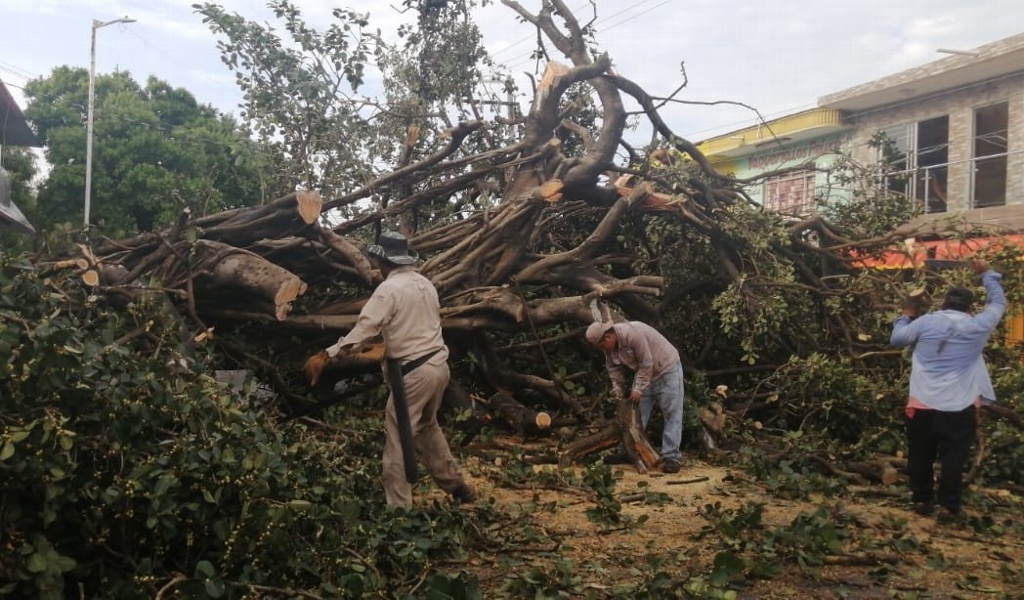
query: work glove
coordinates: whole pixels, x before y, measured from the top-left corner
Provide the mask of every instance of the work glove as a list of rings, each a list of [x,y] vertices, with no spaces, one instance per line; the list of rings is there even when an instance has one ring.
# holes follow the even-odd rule
[[[305,363],[303,369],[311,386],[315,386],[319,380],[323,370],[330,359],[326,350],[322,350],[310,357]]]
[[[340,341],[333,345],[326,348],[325,351],[328,357],[333,358],[337,356],[342,350],[342,347]]]

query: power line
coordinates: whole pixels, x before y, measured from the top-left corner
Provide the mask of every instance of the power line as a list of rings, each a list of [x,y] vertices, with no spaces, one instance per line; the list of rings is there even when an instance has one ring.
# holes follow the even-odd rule
[[[8,72],[18,77],[28,80],[34,79],[36,76],[29,72],[11,64],[0,61],[0,69]]]
[[[608,31],[618,26],[635,19],[654,10],[672,2],[672,0],[664,0],[664,1],[641,12],[624,19],[614,24],[603,30],[604,31]],[[625,11],[610,16],[602,21],[603,22],[611,19]],[[634,7],[645,3],[650,0],[642,0],[634,5]]]
[[[910,98],[861,111],[852,111],[854,116],[859,117],[870,115],[879,112],[919,102],[924,98],[932,99],[937,98],[942,98],[946,96],[1010,78],[1020,76],[1021,70],[999,76],[963,85],[923,96]],[[687,139],[694,135],[710,131],[716,131],[731,128],[724,133],[743,127],[748,127],[761,121],[755,119],[737,122],[730,125],[725,125],[694,132],[683,137]],[[819,107],[818,103],[803,105],[798,107],[774,112],[769,116],[793,114],[800,111]]]
[[[639,0],[633,4],[619,11],[597,21],[594,25],[599,25],[605,23],[638,7],[652,0]],[[632,16],[608,27],[605,31],[610,30],[620,25],[649,12],[672,1],[673,0],[665,0],[661,3],[649,9]],[[529,35],[516,42],[490,55],[492,59],[516,46],[535,38],[535,35]],[[508,66],[509,69],[513,69],[521,65],[529,63],[532,59],[529,55]],[[584,4],[572,10],[574,14],[590,5]]]

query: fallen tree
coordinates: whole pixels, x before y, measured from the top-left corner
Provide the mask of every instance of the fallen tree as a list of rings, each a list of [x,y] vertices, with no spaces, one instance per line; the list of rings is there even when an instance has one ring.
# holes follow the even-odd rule
[[[675,96],[655,97],[612,68],[612,59],[588,44],[588,29],[558,0],[544,2],[536,14],[511,0],[502,3],[536,29],[545,46],[562,56],[548,61],[526,115],[450,121],[449,115],[425,112],[381,115],[377,121],[404,133],[394,165],[352,188],[324,197],[314,190],[294,192],[264,205],[199,216],[183,212],[174,226],[124,239],[97,238],[51,264],[82,271],[83,282],[111,299],[164,294],[195,342],[212,340],[230,360],[272,382],[284,413],[309,413],[317,403],[329,404],[338,384],[374,368],[377,354],[329,361],[318,384],[310,388],[300,369],[307,358],[348,330],[379,278],[360,251],[384,228],[400,228],[423,257],[419,269],[434,282],[442,298],[443,327],[464,392],[482,399],[512,389],[514,402],[578,423],[595,423],[617,411],[605,401],[603,378],[581,373],[602,371],[578,333],[602,310],[606,318],[643,320],[661,328],[682,351],[692,394],[703,407],[717,383],[741,390],[726,401],[729,419],[793,420],[814,417],[811,405],[788,415],[784,405],[753,401],[777,374],[819,356],[846,379],[844,392],[858,398],[871,394],[899,403],[904,368],[884,342],[892,308],[912,286],[939,285],[935,275],[871,272],[860,265],[916,232],[894,228],[914,212],[906,199],[873,195],[869,180],[861,180],[864,210],[884,201],[898,208],[889,226],[866,231],[853,212],[835,222],[819,216],[799,220],[767,212],[746,198],[741,182],[714,169],[693,143],[675,134],[658,111]],[[256,56],[262,51],[237,33],[238,22],[207,4],[204,14],[230,40],[225,49]],[[652,143],[640,150],[626,141],[628,119],[643,119],[652,130]],[[856,381],[855,374],[881,369],[895,374],[875,389]],[[863,426],[890,425],[893,415],[875,410]],[[723,445],[726,430],[722,428],[703,439],[706,447]],[[618,416],[619,429],[603,436],[613,440],[629,429],[629,420]]]
[[[600,359],[581,337],[593,318],[640,319],[659,327],[680,349],[687,372],[686,452],[743,465],[758,478],[805,493],[813,474],[855,484],[892,482],[902,468],[900,418],[906,392],[907,361],[886,345],[891,318],[906,292],[971,282],[967,273],[873,271],[860,265],[913,233],[862,215],[910,215],[908,199],[873,195],[870,179],[844,213],[801,219],[766,212],[743,195],[742,182],[715,171],[692,143],[675,135],[658,111],[675,97],[653,97],[610,67],[612,60],[586,45],[589,30],[558,1],[545,2],[536,14],[506,0],[563,58],[549,61],[526,114],[486,118],[465,100],[466,118],[447,123],[457,111],[430,111],[424,87],[365,120],[315,110],[337,104],[337,93],[304,98],[310,82],[267,80],[264,94],[254,94],[251,114],[279,116],[291,162],[281,169],[310,176],[305,189],[264,204],[201,216],[183,212],[165,228],[124,238],[89,231],[87,241],[28,263],[5,256],[0,263],[0,346],[10,358],[0,366],[0,390],[5,401],[0,458],[4,538],[0,572],[24,592],[103,594],[117,597],[255,593],[291,597],[415,595],[467,581],[424,575],[441,564],[464,564],[466,545],[493,553],[535,551],[539,532],[558,549],[558,533],[536,529],[524,510],[500,514],[490,505],[469,519],[437,506],[398,518],[384,510],[378,484],[381,347],[329,361],[315,385],[301,371],[306,359],[347,331],[379,278],[361,252],[384,227],[401,229],[424,258],[419,268],[438,286],[454,376],[445,403],[465,410],[445,425],[470,424],[460,451],[513,455],[531,443],[521,461],[494,461],[502,477],[531,490],[559,476],[517,468],[519,462],[586,462],[587,497],[604,517],[617,517],[612,472],[591,455],[622,443],[637,468],[648,469],[656,458],[627,403],[610,403]],[[1024,385],[1018,348],[995,341],[989,358],[1006,401],[985,424],[985,462],[971,473],[1015,490],[1021,483],[1019,392]],[[339,133],[371,123],[398,141],[394,152],[354,167]],[[253,58],[259,28],[206,6],[203,13],[231,40],[224,50]],[[248,81],[304,74],[299,57],[270,55],[291,61],[272,69],[252,68]],[[635,149],[624,136],[630,118],[651,124],[650,145]],[[1011,279],[1022,274],[1012,247],[986,251]],[[208,374],[216,369],[249,371],[254,377],[225,386]],[[475,435],[494,423],[514,439]],[[681,589],[691,571],[681,570],[666,589]],[[275,112],[267,102],[307,101]],[[253,393],[253,379],[268,385],[273,394]],[[426,42],[442,43],[439,29],[426,31]]]

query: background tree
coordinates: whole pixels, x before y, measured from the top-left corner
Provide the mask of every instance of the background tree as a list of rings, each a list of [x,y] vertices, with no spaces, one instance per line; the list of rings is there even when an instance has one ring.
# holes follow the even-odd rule
[[[715,171],[692,143],[676,135],[657,111],[663,102],[611,68],[611,57],[595,52],[590,33],[561,0],[544,0],[536,13],[504,0],[509,9],[536,28],[551,59],[522,118],[477,114],[455,85],[449,105],[420,115],[391,105],[426,107],[424,98],[397,87],[371,101],[350,100],[335,108],[332,98],[369,72],[362,18],[342,11],[332,34],[357,37],[331,46],[285,3],[275,3],[290,39],[209,5],[202,7],[236,63],[266,140],[280,134],[289,177],[307,187],[264,203],[198,216],[182,212],[172,226],[120,239],[103,238],[60,255],[6,260],[0,273],[0,351],[0,386],[18,409],[1,411],[0,458],[5,496],[3,573],[24,596],[70,581],[92,590],[136,590],[146,596],[260,594],[288,597],[426,596],[451,583],[445,570],[460,549],[561,559],[563,530],[531,528],[539,499],[514,514],[488,503],[465,517],[441,504],[399,515],[384,512],[370,482],[379,470],[379,352],[332,360],[315,386],[300,372],[305,359],[352,327],[362,301],[380,280],[361,251],[379,228],[403,227],[424,259],[418,267],[440,290],[445,339],[452,351],[451,403],[465,407],[449,425],[475,421],[477,408],[499,394],[558,415],[563,438],[539,441],[555,456],[586,463],[582,478],[596,518],[622,525],[612,472],[592,454],[623,437],[596,438],[623,413],[609,395],[598,355],[580,338],[593,316],[640,319],[659,327],[683,351],[689,395],[687,451],[743,466],[766,487],[808,496],[810,481],[834,495],[883,471],[857,474],[855,464],[891,465],[903,442],[898,432],[909,364],[886,343],[892,318],[908,289],[978,283],[967,270],[939,272],[864,269],[863,258],[898,251],[909,231],[888,231],[909,206],[893,202],[865,228],[856,221],[879,199],[864,193],[837,225],[819,216],[797,221],[762,209],[743,194],[743,183]],[[562,581],[579,579],[561,566],[556,577],[511,562],[492,562],[490,595],[562,595]],[[759,551],[739,539],[716,504],[704,514],[718,513],[729,554],[657,556],[650,560],[702,563],[700,570],[770,576],[785,570],[779,562],[747,568],[739,554]],[[510,459],[480,461],[489,478],[511,487],[578,484],[571,470],[536,473],[517,447]],[[1009,420],[985,424],[999,453],[978,468],[982,474],[1019,486],[1022,445]],[[1016,407],[1024,385],[1019,348],[996,341],[991,356],[999,389]],[[824,514],[786,540],[788,564],[825,564],[806,541],[813,538],[834,554],[840,539],[820,540]],[[638,561],[620,569],[606,561],[597,576],[608,597],[646,597],[635,583]],[[431,60],[401,60],[394,47],[376,46],[377,65],[414,83]],[[888,540],[868,539],[864,547],[888,549],[872,566],[890,570],[907,532],[904,521]],[[1019,250],[993,247],[983,253],[1012,280],[1023,274]],[[230,394],[203,375],[221,368],[254,375]],[[654,130],[652,145],[634,149],[622,138],[631,119]],[[650,574],[668,591],[695,583],[688,568]],[[730,573],[701,597],[729,597]],[[735,518],[759,529],[760,508]],[[764,537],[763,553],[774,553],[781,538]],[[496,449],[484,440],[475,449],[491,460]],[[843,548],[844,557],[863,560],[857,548]],[[421,11],[437,3],[407,4]]]
[[[280,28],[228,12],[214,2],[194,5],[212,31],[222,37],[218,43],[225,64],[234,70],[243,95],[242,118],[261,141],[275,147],[284,158],[279,176],[305,189],[317,189],[325,198],[343,194],[378,178],[387,168],[399,168],[444,146],[447,132],[459,121],[478,116],[482,106],[476,99],[484,69],[490,64],[481,45],[479,30],[469,17],[476,0],[441,2],[405,0],[403,7],[417,16],[414,23],[398,29],[399,43],[387,41],[379,31],[370,30],[368,16],[346,8],[334,9],[332,22],[322,32],[308,26],[295,4],[287,0],[272,0],[268,5],[282,24]],[[409,196],[417,186],[409,184],[373,196],[378,206],[387,207],[393,196]],[[478,151],[482,141],[497,146],[492,138],[475,136],[467,142]],[[336,206],[346,216],[352,215],[348,206]]]
[[[91,219],[105,234],[124,235],[166,226],[186,207],[198,216],[248,204],[265,202],[286,190],[268,167],[273,155],[249,139],[232,118],[197,102],[191,94],[152,77],[141,87],[125,72],[96,76]],[[61,222],[73,222],[83,212],[88,71],[80,68],[58,67],[47,77],[26,84],[27,118],[33,122],[45,147],[45,157],[51,167],[39,190],[36,224],[45,228]]]

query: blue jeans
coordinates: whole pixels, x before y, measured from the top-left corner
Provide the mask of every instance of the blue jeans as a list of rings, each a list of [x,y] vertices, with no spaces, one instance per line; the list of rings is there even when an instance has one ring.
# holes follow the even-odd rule
[[[681,455],[680,448],[683,425],[684,403],[684,388],[683,373],[681,362],[676,362],[674,367],[653,381],[641,397],[639,404],[642,426],[646,429],[656,400],[663,416],[664,422],[661,450],[661,457],[663,461],[672,460],[680,461]]]

